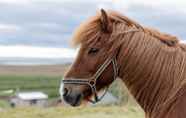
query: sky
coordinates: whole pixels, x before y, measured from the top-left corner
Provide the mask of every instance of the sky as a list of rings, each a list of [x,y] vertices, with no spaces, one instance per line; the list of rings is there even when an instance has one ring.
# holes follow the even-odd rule
[[[182,0],[87,0],[23,0],[0,0],[0,58],[45,58],[50,59],[55,58],[71,58],[75,57],[76,53],[75,49],[71,48],[69,44],[73,32],[78,25],[89,17],[94,15],[102,8],[107,9],[111,9],[119,12],[129,17],[143,25],[155,28],[163,32],[169,33],[174,35],[178,37],[183,40],[186,39],[186,32],[185,28],[186,24],[186,1]]]

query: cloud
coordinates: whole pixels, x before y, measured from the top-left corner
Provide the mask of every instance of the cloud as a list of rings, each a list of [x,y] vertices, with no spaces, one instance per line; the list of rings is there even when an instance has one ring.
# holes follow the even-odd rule
[[[7,4],[20,5],[26,5],[31,4],[31,0],[1,0],[0,3],[1,4]]]
[[[154,0],[156,1],[148,0],[84,0],[0,0],[0,57],[5,57],[3,62],[7,60],[7,58],[15,58],[53,58],[74,57],[76,51],[70,48],[69,44],[69,40],[76,27],[78,27],[80,23],[85,21],[89,17],[95,15],[100,8],[111,9],[118,11],[145,26],[149,26],[158,29],[163,32],[167,32],[171,34],[175,35],[182,39],[186,39],[186,32],[185,28],[186,24],[186,1],[180,0]]]
[[[10,24],[0,24],[0,33],[14,33],[22,29],[21,28],[21,27],[16,25]]]
[[[113,0],[114,3],[116,7],[121,8],[128,8],[128,6],[135,5],[140,5],[147,6],[153,8],[158,8],[163,9],[168,11],[179,10],[183,12],[184,11],[186,11],[186,1],[182,0],[153,0],[155,1],[147,0],[133,0],[127,1],[117,0]]]
[[[79,0],[73,1],[75,0],[2,0],[0,3],[0,23],[5,26],[0,26],[0,45],[29,45],[33,46],[56,47],[69,47],[69,39],[71,39],[72,34],[74,30],[80,23],[84,21],[89,17],[94,15],[99,8],[103,8],[116,10],[120,12],[125,15],[130,17],[141,24],[157,28],[164,32],[168,32],[176,35],[182,38],[182,39],[186,38],[186,33],[183,26],[186,26],[186,14],[184,11],[186,8],[185,2],[177,0],[170,1],[166,0],[164,1],[158,0],[154,1],[142,0],[126,0],[128,1],[120,0]],[[178,11],[176,9],[180,6]],[[7,33],[13,33],[10,35]],[[173,5],[175,4],[176,8]],[[21,7],[18,5],[22,5]]]
[[[8,58],[12,57],[13,59],[13,57],[22,58],[49,58],[47,59],[54,58],[74,58],[77,53],[77,51],[73,49],[61,48],[51,48],[47,47],[25,46],[21,45],[11,46],[6,46],[0,45],[0,57],[4,58],[7,57],[5,58],[9,57]]]

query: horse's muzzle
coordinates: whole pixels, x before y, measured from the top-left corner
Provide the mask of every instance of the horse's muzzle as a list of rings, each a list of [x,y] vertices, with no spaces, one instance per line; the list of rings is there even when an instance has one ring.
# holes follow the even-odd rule
[[[82,102],[83,96],[82,92],[78,91],[80,90],[74,89],[72,88],[74,87],[65,86],[60,90],[61,92],[61,96],[66,103],[70,104],[70,105],[75,107],[76,106],[80,106],[81,102]]]

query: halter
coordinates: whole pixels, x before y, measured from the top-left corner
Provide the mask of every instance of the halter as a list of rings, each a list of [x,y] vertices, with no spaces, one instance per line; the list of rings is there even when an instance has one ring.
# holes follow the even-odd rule
[[[116,57],[116,55],[111,58],[106,59],[106,60],[96,72],[91,78],[85,79],[68,79],[62,80],[63,85],[64,84],[68,84],[83,85],[88,85],[91,89],[92,93],[94,96],[94,100],[89,99],[90,102],[94,104],[102,100],[102,99],[106,94],[108,91],[109,86],[106,87],[104,92],[102,96],[99,99],[98,94],[98,92],[96,88],[96,84],[98,79],[107,67],[111,64],[112,64],[114,73],[113,82],[118,76],[118,67]],[[118,34],[118,35],[121,34],[134,32],[138,32],[140,30],[134,29],[129,29],[129,30],[119,33]]]
[[[90,87],[92,92],[94,96],[94,100],[89,100],[90,102],[94,104],[100,101],[106,94],[108,90],[108,85],[106,88],[103,94],[99,99],[98,94],[96,87],[96,84],[98,79],[107,67],[112,63],[114,72],[114,81],[117,78],[118,74],[118,68],[117,63],[115,55],[113,58],[109,59],[106,60],[103,64],[91,78],[87,79],[74,79],[62,80],[63,83],[66,84],[84,85],[88,85]]]

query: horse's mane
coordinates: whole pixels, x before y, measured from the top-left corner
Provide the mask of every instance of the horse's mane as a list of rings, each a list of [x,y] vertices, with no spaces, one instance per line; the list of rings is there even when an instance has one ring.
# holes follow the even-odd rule
[[[113,11],[107,11],[108,17],[114,22],[124,23],[129,26],[133,26],[137,28],[138,29],[142,30],[152,36],[159,40],[163,43],[167,44],[169,46],[175,46],[179,44],[179,40],[177,39],[178,38],[169,34],[160,32],[157,30],[150,28],[144,27],[136,22],[121,14]],[[73,36],[72,44],[73,43],[75,45],[81,44],[83,41],[90,40],[89,36],[92,35],[100,34],[98,32],[101,30],[100,25],[101,14],[100,13],[96,13],[98,14],[90,18],[86,21],[81,24],[76,30]],[[184,51],[186,48],[186,47],[181,44],[180,45],[182,46],[180,46]]]

